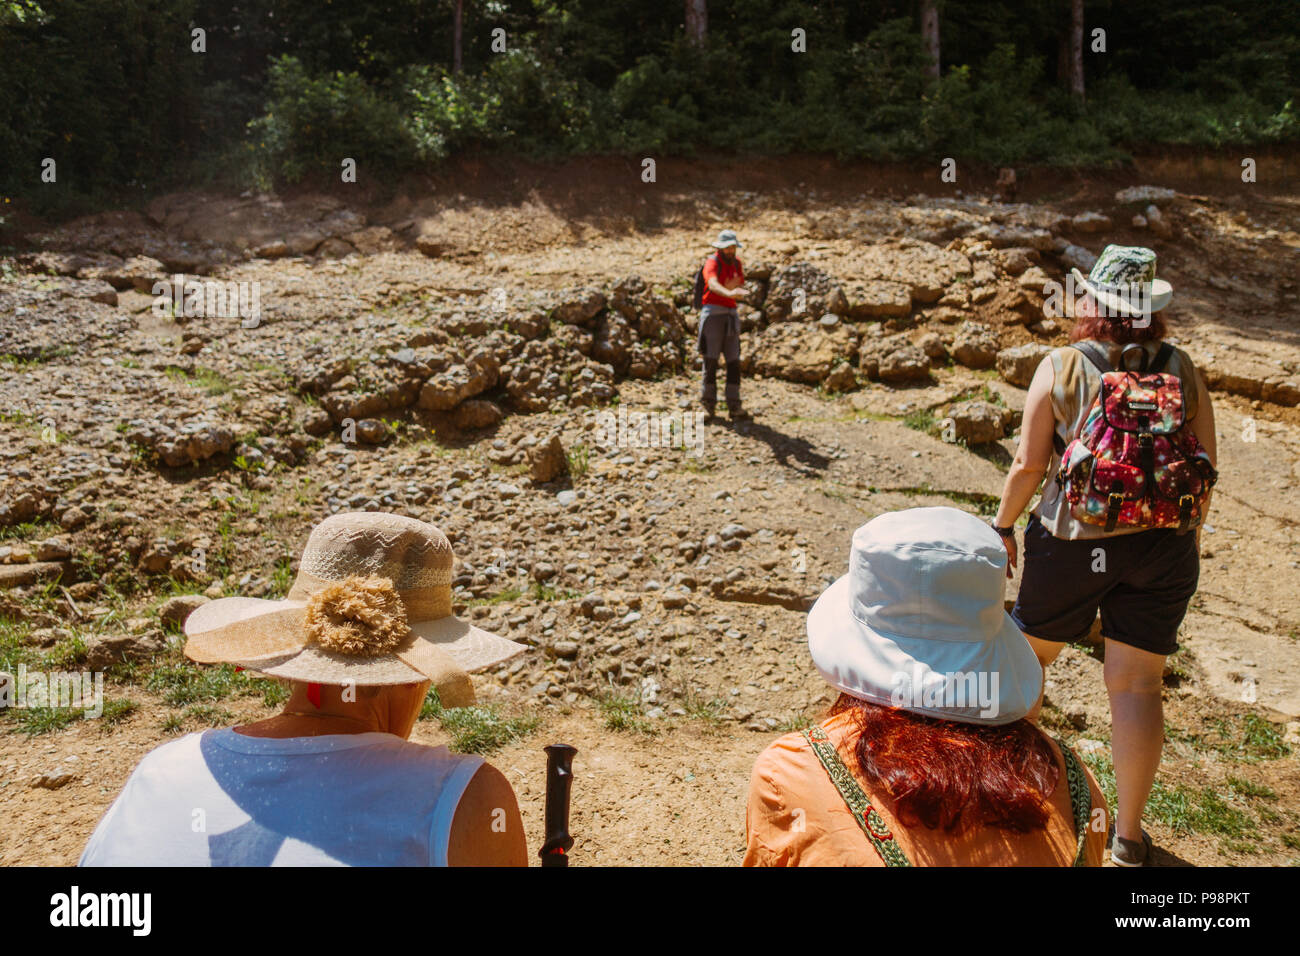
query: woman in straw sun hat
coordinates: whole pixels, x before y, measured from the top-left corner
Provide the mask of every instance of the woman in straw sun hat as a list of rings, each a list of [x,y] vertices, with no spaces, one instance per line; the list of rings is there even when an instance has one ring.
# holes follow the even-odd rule
[[[192,734],[156,749],[144,758],[95,830],[81,858],[81,865],[526,865],[526,845],[515,795],[505,776],[479,759],[407,741],[431,683],[448,708],[475,702],[469,674],[523,652],[524,646],[479,629],[451,615],[452,548],[440,529],[411,518],[383,513],[347,513],[329,517],[313,530],[302,555],[295,583],[284,601],[229,597],[200,606],[185,622],[186,656],[201,663],[229,663],[291,682],[292,692],[282,714],[247,725]]]
[[[1177,633],[1199,580],[1199,536],[1217,476],[1214,416],[1211,398],[1188,354],[1165,340],[1167,325],[1163,312],[1173,296],[1169,282],[1156,278],[1157,256],[1150,248],[1108,245],[1085,278],[1077,269],[1071,274],[1080,290],[1068,346],[1055,349],[1040,362],[1026,396],[1021,436],[994,522],[1014,567],[1018,556],[1014,525],[1042,484],[1042,493],[1024,528],[1024,567],[1012,618],[1025,634],[1045,670],[1067,644],[1085,638],[1100,613],[1104,652],[1104,678],[1110,702],[1117,801],[1111,861],[1120,866],[1147,865],[1153,843],[1140,824],[1160,760],[1163,738],[1162,679],[1166,657],[1178,648]]]
[[[848,572],[822,594],[808,616],[808,643],[814,665],[839,695],[825,720],[779,738],[760,755],[753,769],[747,813],[745,866],[1100,865],[1105,831],[1105,798],[1078,757],[1026,720],[1041,698],[1042,674],[1033,651],[1003,609],[1006,554],[993,531],[977,518],[954,508],[919,508],[880,515],[854,532]]]

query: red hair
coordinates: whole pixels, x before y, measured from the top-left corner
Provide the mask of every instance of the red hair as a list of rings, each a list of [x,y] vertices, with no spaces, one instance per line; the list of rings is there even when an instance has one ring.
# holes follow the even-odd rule
[[[854,750],[863,778],[892,798],[894,815],[903,824],[960,833],[983,824],[1021,833],[1045,828],[1050,817],[1049,800],[1059,781],[1060,770],[1050,743],[1032,724],[1022,719],[999,727],[947,721],[870,703],[842,694],[831,709],[831,714],[851,713],[859,733]]]
[[[1122,315],[1102,315],[1095,299],[1090,293],[1085,293],[1079,300],[1075,308],[1076,322],[1069,336],[1071,343],[1086,339],[1108,341],[1123,345],[1154,340],[1162,340],[1167,332],[1166,322],[1159,312],[1149,313],[1150,322],[1145,328],[1134,328],[1132,318]]]

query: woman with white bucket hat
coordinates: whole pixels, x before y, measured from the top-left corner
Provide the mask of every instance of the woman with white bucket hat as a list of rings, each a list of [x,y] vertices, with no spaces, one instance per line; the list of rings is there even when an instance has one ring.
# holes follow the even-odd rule
[[[822,594],[808,616],[809,651],[820,674],[840,694],[827,718],[804,731],[783,736],[762,752],[753,769],[747,815],[746,865],[1100,865],[1106,828],[1105,797],[1077,757],[1025,719],[1041,698],[1042,673],[1033,651],[1004,611],[1006,552],[987,523],[954,508],[919,508],[884,514],[863,525],[853,535],[848,572]]]
[[[144,758],[95,830],[81,858],[82,866],[527,865],[526,844],[514,791],[504,776],[481,759],[408,741],[431,683],[446,708],[475,702],[469,674],[521,653],[526,647],[479,629],[451,615],[452,548],[440,529],[408,517],[378,513],[347,513],[329,517],[313,530],[304,550],[295,583],[284,601],[228,597],[198,607],[185,622],[187,656],[200,663],[228,663],[289,681],[292,692],[282,714],[240,727],[209,730],[163,745]]]

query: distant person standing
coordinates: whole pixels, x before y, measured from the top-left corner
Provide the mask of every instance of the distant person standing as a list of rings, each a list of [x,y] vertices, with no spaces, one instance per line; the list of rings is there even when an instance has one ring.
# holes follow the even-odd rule
[[[722,230],[713,244],[717,252],[709,256],[697,277],[696,307],[700,308],[698,343],[703,362],[702,404],[710,417],[715,415],[717,396],[717,374],[720,357],[726,360],[725,398],[730,418],[736,420],[752,417],[742,407],[740,397],[740,323],[736,299],[747,296],[742,265],[736,253],[741,246],[734,230]]]

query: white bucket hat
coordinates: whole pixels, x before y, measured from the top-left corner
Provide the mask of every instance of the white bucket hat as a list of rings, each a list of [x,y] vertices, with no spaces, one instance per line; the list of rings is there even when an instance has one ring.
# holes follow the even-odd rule
[[[829,684],[858,699],[953,721],[998,725],[1021,719],[1036,704],[1042,688],[1042,669],[1030,645],[1004,610],[1006,552],[993,528],[971,514],[950,507],[927,507],[883,514],[857,529],[852,540],[849,571],[826,590],[811,609],[808,620],[809,650],[817,668]]]

